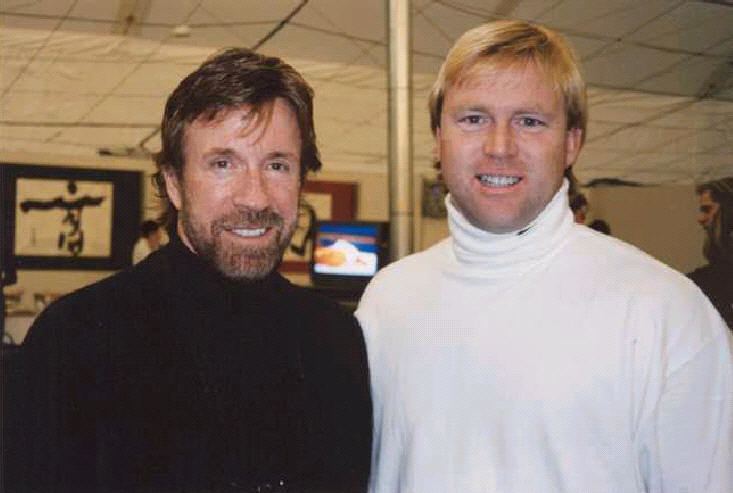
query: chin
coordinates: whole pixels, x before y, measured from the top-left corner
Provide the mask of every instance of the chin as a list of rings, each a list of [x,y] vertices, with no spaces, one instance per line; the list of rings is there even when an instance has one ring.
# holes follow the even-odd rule
[[[254,259],[251,255],[238,253],[240,254],[233,254],[217,259],[216,266],[217,270],[225,277],[237,281],[256,281],[265,278],[277,268],[280,260],[280,254],[276,257],[266,256],[256,256]]]

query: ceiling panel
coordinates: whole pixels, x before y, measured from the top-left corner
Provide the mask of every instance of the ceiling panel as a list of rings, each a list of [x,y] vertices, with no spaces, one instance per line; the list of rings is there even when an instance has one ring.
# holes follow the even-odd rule
[[[606,150],[610,150],[619,149],[625,151],[636,152],[656,150],[671,141],[685,138],[690,135],[690,131],[686,129],[674,129],[643,126],[636,126],[636,127],[614,130],[605,134],[603,138],[588,139],[594,143],[594,148]]]
[[[673,128],[682,128],[694,131],[699,129],[716,128],[725,124],[730,119],[724,114],[713,114],[696,111],[696,105],[689,107],[683,112],[678,112],[667,114],[656,119],[649,125]],[[733,113],[733,103],[729,103],[731,107]]]
[[[155,96],[161,98],[167,97],[183,78],[197,68],[198,64],[157,63],[155,64],[148,63],[144,63],[136,66],[134,70],[116,89],[115,94],[123,95],[144,96]]]
[[[297,0],[269,0],[265,2],[258,0],[240,0],[236,2],[229,0],[206,0],[202,2],[198,1],[188,2],[182,10],[189,13],[196,4],[200,4],[190,19],[191,23],[216,21],[229,23],[242,22],[261,22],[274,23],[286,16],[301,2]],[[162,4],[156,9],[155,18],[165,18],[167,5]],[[167,8],[182,8],[177,6],[180,2],[176,0],[169,0],[171,5]]]
[[[0,99],[0,114],[3,120],[14,122],[37,122],[41,123],[68,122],[77,122],[100,97],[88,94],[82,95],[76,95],[66,94],[59,98],[57,94],[13,91],[12,95]]]
[[[485,17],[469,13],[464,9],[449,6],[455,2],[435,2],[422,9],[420,13],[415,16],[413,23],[413,29],[420,32],[415,32],[413,38],[413,49],[420,53],[436,55],[442,57],[446,54],[448,49],[459,36],[467,30],[477,26],[486,20]],[[427,32],[421,32],[427,29]]]
[[[328,89],[321,85],[331,83],[353,88],[378,90],[380,96],[386,89],[386,73],[378,68],[353,64],[344,66],[339,64],[291,59],[289,61],[319,93]],[[317,99],[320,94],[316,94]]]
[[[553,8],[549,9],[537,20],[552,27],[578,33],[584,33],[613,38],[622,38],[658,16],[670,10],[676,3],[669,0],[618,0],[608,1],[566,0],[553,3]]]
[[[710,82],[720,80],[717,75],[721,68],[725,68],[726,61],[718,58],[704,57],[690,57],[666,70],[647,78],[636,85],[638,89],[664,93],[696,95],[704,93]]]
[[[50,92],[55,93],[57,97],[63,97],[59,93],[100,95],[105,94],[115,87],[124,76],[132,72],[135,68],[135,64],[118,62],[114,64],[114,70],[99,70],[99,64],[91,62],[58,62],[46,59],[38,59],[28,64],[22,75],[14,84],[14,90],[25,92],[32,92],[43,93]]]
[[[138,142],[150,134],[151,129],[129,128],[100,128],[78,127],[76,128],[66,128],[56,133],[52,141],[63,144],[82,145],[92,148],[99,147],[107,147],[109,148],[129,146],[131,142]]]
[[[733,171],[731,135],[733,124],[733,82],[724,62],[733,57],[733,9],[691,1],[652,0],[413,0],[413,151],[415,169],[430,170],[433,142],[428,125],[427,96],[446,51],[457,36],[487,19],[511,17],[540,20],[564,32],[581,58],[589,85],[590,119],[588,141],[576,168],[580,177],[640,176],[653,181],[653,170],[659,170],[658,179],[692,180]],[[74,155],[93,155],[99,146],[135,147],[158,123],[166,96],[181,79],[215,51],[228,45],[251,46],[270,32],[299,4],[301,0],[113,0],[6,0],[0,3],[0,102],[0,148]],[[387,64],[385,2],[381,0],[311,0],[261,48],[264,53],[282,56],[304,74],[316,91],[317,132],[328,168],[385,171],[387,159]],[[697,101],[693,97],[712,78],[722,87],[716,98]],[[186,37],[174,36],[173,28],[184,22],[191,28]],[[707,50],[708,57],[693,56],[696,50]],[[17,126],[30,121],[40,123],[39,127]],[[80,119],[90,126],[68,127]],[[132,25],[126,25],[124,17],[133,14]],[[157,138],[147,144],[156,147]]]
[[[363,53],[363,48],[351,40],[336,35],[303,28],[296,26],[291,26],[281,31],[262,48],[263,52],[287,58],[302,58],[314,60],[327,60],[331,62],[348,64],[359,58]]]
[[[583,71],[589,84],[595,84],[603,87],[630,88],[634,87],[637,82],[644,80],[654,74],[662,72],[686,59],[686,55],[674,53],[662,52],[648,48],[620,44],[616,44],[593,57],[583,61]],[[618,69],[623,66],[623,70]]]
[[[112,1],[84,0],[76,0],[73,8],[70,13],[71,17],[100,21],[116,22],[120,8],[120,4],[126,2]],[[148,1],[137,2],[142,5],[151,3]],[[61,3],[54,0],[52,3]]]
[[[311,26],[315,29],[338,32],[351,37],[367,40],[386,41],[386,24],[385,19],[386,2],[379,0],[348,1],[338,0],[311,0],[293,21],[297,24]],[[285,15],[279,15],[279,19]],[[300,2],[292,2],[296,4]]]
[[[209,3],[198,0],[137,0],[144,4],[144,15],[142,22],[146,24],[163,24],[173,26],[189,20],[195,15],[205,11],[198,5],[204,6]],[[236,3],[242,3],[241,1]]]
[[[713,4],[698,1],[696,2],[685,2],[667,14],[656,19],[628,38],[646,43],[669,48],[686,50],[692,52],[704,52],[714,48],[724,41],[730,41],[733,36],[733,7]]]
[[[687,109],[694,103],[694,99],[677,96],[662,96],[638,92],[596,89],[589,91],[590,118],[595,121],[623,123],[634,123],[653,120],[669,113],[678,108]]]
[[[2,7],[3,12],[33,14],[38,15],[57,16],[61,16],[68,12],[76,0],[35,0],[31,1],[27,0],[3,0]]]
[[[733,136],[729,132],[718,130],[699,130],[681,138],[669,142],[665,148],[665,152],[675,152],[681,154],[701,152],[713,152],[717,151],[728,152],[733,152]]]
[[[117,96],[113,97],[108,97],[96,102],[95,106],[85,115],[84,121],[91,122],[120,123],[118,124],[133,123],[149,123],[153,125],[157,125],[161,118],[165,102],[164,98],[156,97],[144,97],[134,96],[122,97]],[[130,143],[133,145],[137,143]]]
[[[49,127],[13,126],[0,126],[0,141],[7,139],[12,140],[42,141],[51,138],[64,128],[62,127]]]

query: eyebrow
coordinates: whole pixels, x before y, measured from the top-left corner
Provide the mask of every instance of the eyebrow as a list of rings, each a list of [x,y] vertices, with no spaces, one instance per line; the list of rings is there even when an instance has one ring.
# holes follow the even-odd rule
[[[204,157],[217,156],[236,157],[239,153],[232,148],[228,147],[214,147],[204,153]],[[288,159],[297,160],[298,158],[296,153],[290,152],[275,151],[269,153],[264,157],[267,159],[272,159],[283,158]]]
[[[204,157],[207,157],[215,155],[230,156],[234,156],[237,154],[234,149],[227,147],[228,148],[214,147],[204,153]]]
[[[513,110],[513,114],[532,113],[536,113],[544,115],[549,115],[552,111],[544,109],[538,105],[534,105],[532,106],[521,106]],[[486,112],[490,112],[488,107],[484,105],[478,104],[470,104],[466,105],[459,105],[454,108],[455,111],[465,111]]]
[[[269,159],[276,158],[284,158],[296,160],[298,159],[297,154],[296,154],[292,152],[282,152],[277,151],[269,153],[265,156]]]

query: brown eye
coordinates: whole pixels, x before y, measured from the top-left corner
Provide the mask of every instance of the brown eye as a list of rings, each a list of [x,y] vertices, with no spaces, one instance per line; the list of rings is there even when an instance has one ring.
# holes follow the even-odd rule
[[[215,159],[211,164],[212,167],[216,169],[221,170],[228,169],[230,166],[230,161],[225,159]]]
[[[268,166],[271,170],[275,171],[279,171],[286,172],[290,170],[290,166],[286,163],[278,161],[274,161],[276,162],[271,162]]]

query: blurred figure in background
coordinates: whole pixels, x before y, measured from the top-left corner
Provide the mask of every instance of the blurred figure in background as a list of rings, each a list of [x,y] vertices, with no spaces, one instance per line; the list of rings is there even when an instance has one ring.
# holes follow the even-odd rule
[[[607,235],[611,235],[611,229],[609,224],[605,220],[599,219],[595,219],[587,226],[590,228],[605,234]]]
[[[163,233],[159,223],[153,220],[147,220],[142,222],[140,229],[140,237],[134,245],[132,257],[132,263],[135,265],[161,246],[163,238]]]
[[[709,263],[695,270],[688,275],[703,291],[722,315],[729,327],[733,330],[733,176],[701,184],[695,189],[700,202],[698,221],[705,230],[706,234],[703,252]]]
[[[574,222],[578,224],[585,224],[587,217],[588,207],[588,203],[587,199],[584,194],[580,193],[575,194],[570,196],[570,207],[573,213],[574,218]]]

